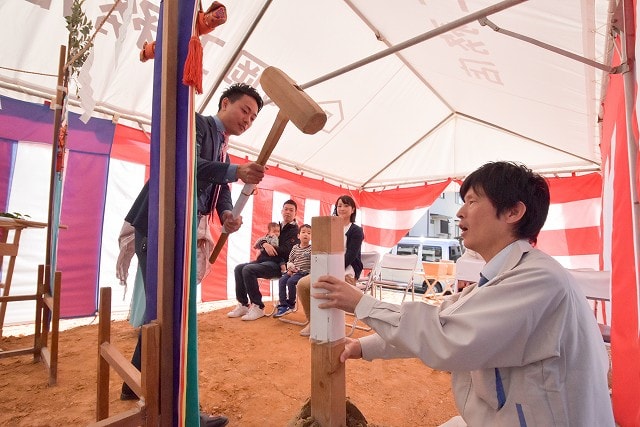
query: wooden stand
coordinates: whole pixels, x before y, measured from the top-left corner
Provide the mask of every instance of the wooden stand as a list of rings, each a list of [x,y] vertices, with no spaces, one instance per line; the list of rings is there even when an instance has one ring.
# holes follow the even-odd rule
[[[111,288],[100,288],[98,358],[96,423],[91,426],[157,426],[159,422],[159,365],[160,357],[159,353],[160,327],[156,322],[142,326],[142,370],[138,371],[121,353],[110,340],[111,306]],[[109,385],[110,367],[114,369],[118,374],[141,399],[137,408],[109,417]]]
[[[340,362],[339,357],[344,348],[345,324],[344,312],[336,309],[322,310],[317,307],[318,303],[312,296],[311,301],[311,381],[311,416],[323,427],[334,427],[346,425],[346,406],[345,369],[344,364]],[[312,245],[311,282],[315,282],[320,275],[329,274],[339,277],[344,277],[344,246],[343,227],[339,217],[313,217],[312,222],[312,228],[314,235]],[[312,288],[312,293],[320,291]]]
[[[0,267],[2,267],[5,257],[8,257],[8,264],[5,273],[4,280],[0,285],[2,292],[0,296],[0,337],[2,337],[3,328],[6,311],[6,302],[13,300],[8,298],[10,291],[15,263],[18,252],[21,234],[22,230],[29,228],[43,228],[48,227],[46,223],[37,222],[14,218],[0,217]]]
[[[37,290],[35,294],[14,296],[1,296],[0,301],[3,305],[10,301],[27,301],[32,300],[36,302],[36,309],[34,327],[34,343],[32,347],[5,351],[0,351],[0,358],[28,354],[33,354],[34,361],[42,360],[49,374],[49,385],[55,385],[57,380],[59,323],[60,307],[61,273],[56,271],[54,277],[53,295],[51,291],[49,266],[39,265],[38,270],[38,277]],[[51,345],[49,348],[49,332],[51,332]]]

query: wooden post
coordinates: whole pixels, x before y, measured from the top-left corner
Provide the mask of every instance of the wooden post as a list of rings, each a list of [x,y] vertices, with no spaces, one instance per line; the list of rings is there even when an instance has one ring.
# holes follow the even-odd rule
[[[110,373],[108,361],[101,356],[100,350],[102,343],[110,343],[111,300],[111,287],[104,287],[100,289],[99,314],[98,345],[97,350],[98,363],[97,382],[97,390],[96,421],[105,420],[109,415],[109,381]]]
[[[40,350],[49,372],[49,385],[53,387],[57,382],[58,350],[59,332],[60,304],[61,280],[61,271],[56,271],[53,276],[53,295],[51,292],[51,288],[47,287],[46,292],[42,297],[44,303],[48,308],[51,315],[51,343],[45,342],[44,347]]]
[[[343,310],[333,309],[326,310],[318,308],[319,301],[311,297],[311,328],[310,332],[311,348],[311,387],[311,416],[323,427],[346,426],[345,366],[338,359],[344,348],[345,326],[345,316]],[[311,265],[311,283],[316,282],[319,276],[328,274],[344,279],[344,230],[340,218],[333,216],[331,217],[313,217],[312,222],[313,233]],[[325,291],[312,288],[311,294]]]
[[[146,425],[151,426],[158,426],[160,421],[159,412],[160,365],[160,327],[156,322],[152,322],[142,326],[142,341],[143,345],[142,360],[141,382],[145,403]]]
[[[56,171],[56,167],[58,152],[58,139],[61,126],[62,116],[62,108],[66,95],[68,70],[64,67],[66,60],[66,46],[60,45],[58,77],[56,91],[56,98],[54,110],[53,136],[50,178],[49,201],[48,214],[45,265],[50,265],[52,258],[52,252],[56,249],[52,247],[54,229],[57,225],[53,222],[56,218],[55,211],[55,182],[57,178]],[[54,264],[53,269],[57,268]]]
[[[158,246],[157,292],[157,317],[160,328],[160,343],[161,349],[160,370],[161,374],[160,389],[160,425],[168,427],[173,425],[174,403],[174,391],[173,384],[174,366],[173,353],[174,341],[173,337],[175,265],[175,199],[176,117],[177,112],[176,97],[178,81],[178,37],[180,6],[177,0],[164,1],[163,12],[161,102],[160,126],[159,181]]]

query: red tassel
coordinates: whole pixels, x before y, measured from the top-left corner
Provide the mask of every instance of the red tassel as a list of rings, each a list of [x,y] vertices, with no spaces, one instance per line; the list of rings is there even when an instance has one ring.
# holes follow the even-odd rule
[[[143,48],[140,53],[140,60],[141,62],[145,62],[150,59],[153,59],[155,56],[155,46],[156,42],[154,41],[150,43],[149,43],[145,41],[143,45]]]
[[[189,42],[189,46],[183,72],[183,84],[190,86],[194,86],[197,93],[201,94],[203,93],[202,84],[203,64],[202,66],[203,58],[203,49],[200,40],[198,36],[192,36]]]

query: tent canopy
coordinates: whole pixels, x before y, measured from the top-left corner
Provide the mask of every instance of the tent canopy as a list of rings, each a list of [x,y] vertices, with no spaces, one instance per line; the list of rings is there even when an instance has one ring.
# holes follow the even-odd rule
[[[203,93],[195,101],[199,112],[215,114],[220,91],[236,81],[256,85],[265,66],[278,66],[295,80],[327,111],[329,118],[323,131],[308,137],[290,124],[270,159],[272,165],[350,188],[379,189],[414,185],[450,177],[461,177],[490,160],[518,160],[541,172],[570,172],[600,169],[599,116],[608,73],[597,67],[538,46],[543,43],[591,62],[609,64],[612,5],[591,0],[512,0],[503,2],[472,0],[440,2],[413,1],[390,4],[379,0],[304,2],[290,0],[249,2],[227,1],[228,22],[202,38],[204,57]],[[95,102],[95,111],[149,130],[151,112],[153,64],[137,59],[143,43],[157,37],[158,0],[121,1],[107,17],[114,0],[96,0],[83,5],[86,14],[100,30],[91,56],[80,75],[81,101],[90,109]],[[68,44],[64,16],[68,14],[71,2],[30,1],[0,3],[3,39],[12,41],[1,45],[0,92],[16,98],[16,91],[28,99],[35,95],[52,98],[55,91],[59,46]],[[268,102],[251,129],[240,137],[232,138],[230,153],[252,159],[257,156],[278,110]],[[518,33],[534,43],[496,31],[490,27]],[[424,41],[401,50],[408,40],[417,38]],[[71,83],[71,99],[75,99],[76,80]],[[485,10],[488,21],[479,21]]]

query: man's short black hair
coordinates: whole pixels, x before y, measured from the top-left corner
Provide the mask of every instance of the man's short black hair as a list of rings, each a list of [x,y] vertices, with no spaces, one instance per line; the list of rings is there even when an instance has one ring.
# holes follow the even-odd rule
[[[236,101],[245,95],[251,96],[256,101],[258,108],[258,113],[263,106],[263,101],[259,93],[251,86],[244,83],[235,83],[223,91],[223,93],[221,94],[218,106],[219,110],[221,109],[222,99],[227,98],[232,102]]]
[[[283,203],[283,207],[288,204],[291,205],[293,205],[296,211],[297,211],[297,204],[294,200],[290,199],[289,199]]]
[[[475,193],[484,195],[490,200],[496,209],[498,216],[514,206],[520,201],[526,206],[526,212],[517,224],[514,230],[516,237],[528,239],[532,243],[536,243],[538,235],[547,218],[550,202],[550,194],[547,182],[543,177],[521,164],[510,162],[498,161],[500,162],[490,162],[480,167],[466,178],[460,188],[460,194],[463,200],[469,189],[473,189]]]

